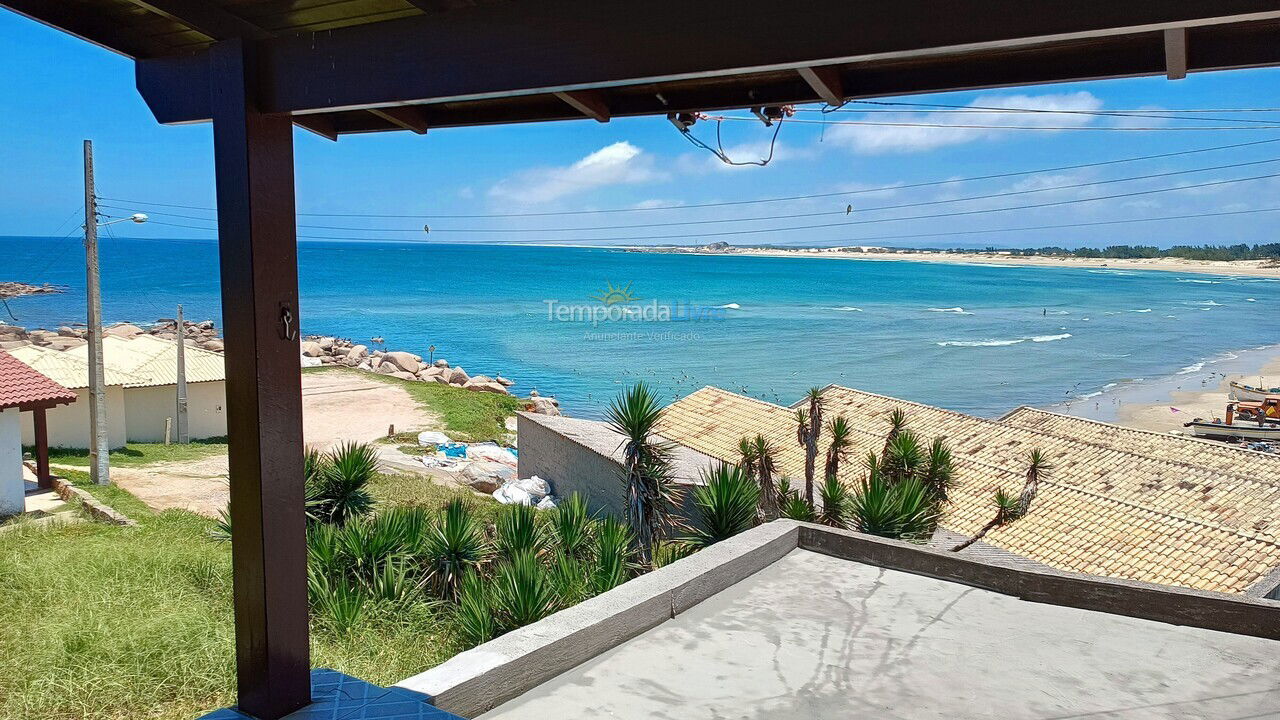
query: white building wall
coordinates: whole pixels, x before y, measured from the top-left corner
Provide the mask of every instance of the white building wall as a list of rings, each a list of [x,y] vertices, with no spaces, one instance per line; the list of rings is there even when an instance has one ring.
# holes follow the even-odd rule
[[[74,390],[78,399],[73,403],[52,408],[47,411],[47,420],[50,447],[85,448],[89,447],[89,404],[87,387]],[[123,447],[127,441],[124,391],[119,385],[106,388],[107,430],[109,448]],[[22,444],[34,445],[34,430],[32,413],[23,413],[21,419]]]
[[[128,441],[133,442],[164,442],[165,419],[172,419],[176,424],[176,385],[124,389],[124,401]],[[225,381],[188,383],[188,428],[191,439],[201,439],[226,435]],[[176,426],[170,439],[176,439]]]
[[[0,411],[0,518],[22,513],[25,509],[25,491],[22,475],[21,427],[20,420],[22,414],[17,408],[8,408]]]

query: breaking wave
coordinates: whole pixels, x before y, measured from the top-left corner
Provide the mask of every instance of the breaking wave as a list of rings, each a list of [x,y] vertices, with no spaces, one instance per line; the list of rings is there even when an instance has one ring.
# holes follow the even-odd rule
[[[1066,339],[1072,337],[1069,332],[1056,335],[1033,336],[1014,339],[985,340],[943,341],[934,343],[941,347],[996,347],[1014,345],[1027,342],[1043,343]]]
[[[840,306],[836,307],[827,308],[835,311],[848,312],[863,312],[862,308],[851,306]]]
[[[736,310],[741,309],[741,306],[737,303],[722,304],[724,305],[715,306],[715,308],[720,309],[731,309]]]
[[[974,313],[967,311],[961,307],[954,307],[950,308],[929,308],[928,310],[932,312],[949,313],[968,315],[972,315]]]

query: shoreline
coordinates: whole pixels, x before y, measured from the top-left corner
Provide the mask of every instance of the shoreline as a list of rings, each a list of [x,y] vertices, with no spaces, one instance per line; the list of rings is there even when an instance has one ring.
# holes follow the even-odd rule
[[[1178,258],[1153,258],[1131,259],[1004,255],[980,252],[956,252],[922,251],[902,252],[832,248],[801,249],[761,248],[736,248],[726,251],[692,248],[640,246],[614,246],[614,248],[633,252],[714,256],[787,257],[822,259],[943,263],[1000,267],[1045,267],[1122,270],[1142,270],[1235,276],[1280,278],[1280,264],[1266,267],[1267,260],[1201,261]],[[595,246],[605,250],[612,246]]]
[[[1280,345],[1270,345],[1237,351],[1227,351],[1166,376],[1147,381],[1143,380],[1117,385],[1095,394],[1044,408],[1051,411],[1092,419],[1132,428],[1164,433],[1174,432],[1188,434],[1182,424],[1197,418],[1222,417],[1228,402],[1229,382],[1234,381],[1252,385],[1275,385],[1280,379]]]

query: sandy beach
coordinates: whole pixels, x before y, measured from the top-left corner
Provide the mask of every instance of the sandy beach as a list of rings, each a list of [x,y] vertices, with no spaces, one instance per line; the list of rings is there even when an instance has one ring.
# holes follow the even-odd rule
[[[772,257],[800,257],[830,259],[923,262],[990,265],[995,266],[1031,266],[1072,268],[1167,271],[1171,272],[1280,278],[1280,263],[1262,260],[1216,261],[1198,261],[1172,257],[1132,259],[1089,258],[1038,256],[1020,256],[981,252],[949,252],[927,251],[899,252],[877,249],[867,250],[839,248],[801,248],[793,249],[736,247],[724,251],[702,248],[640,247],[627,247],[632,251],[710,255],[738,255]]]
[[[1169,393],[1164,401],[1153,403],[1124,403],[1119,408],[1116,420],[1121,425],[1160,432],[1184,431],[1183,424],[1197,417],[1208,418],[1223,416],[1228,399],[1229,381],[1236,381],[1256,386],[1261,382],[1269,386],[1280,384],[1280,350],[1275,350],[1260,368],[1254,372],[1232,373],[1224,375],[1219,385],[1211,390],[1199,391],[1176,391]]]

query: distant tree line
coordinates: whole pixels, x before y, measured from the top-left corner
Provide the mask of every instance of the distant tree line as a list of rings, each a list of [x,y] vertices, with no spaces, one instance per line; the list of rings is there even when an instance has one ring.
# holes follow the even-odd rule
[[[1137,259],[1171,257],[1193,260],[1221,261],[1230,260],[1254,260],[1280,258],[1280,243],[1247,245],[1242,243],[1234,245],[1214,245],[1196,246],[1178,245],[1165,249],[1144,245],[1112,245],[1101,249],[1084,247],[1074,249],[1052,246],[1037,248],[1013,249],[1006,251],[1016,255],[1068,256],[1090,258]],[[994,247],[987,250],[993,252],[998,250]]]

